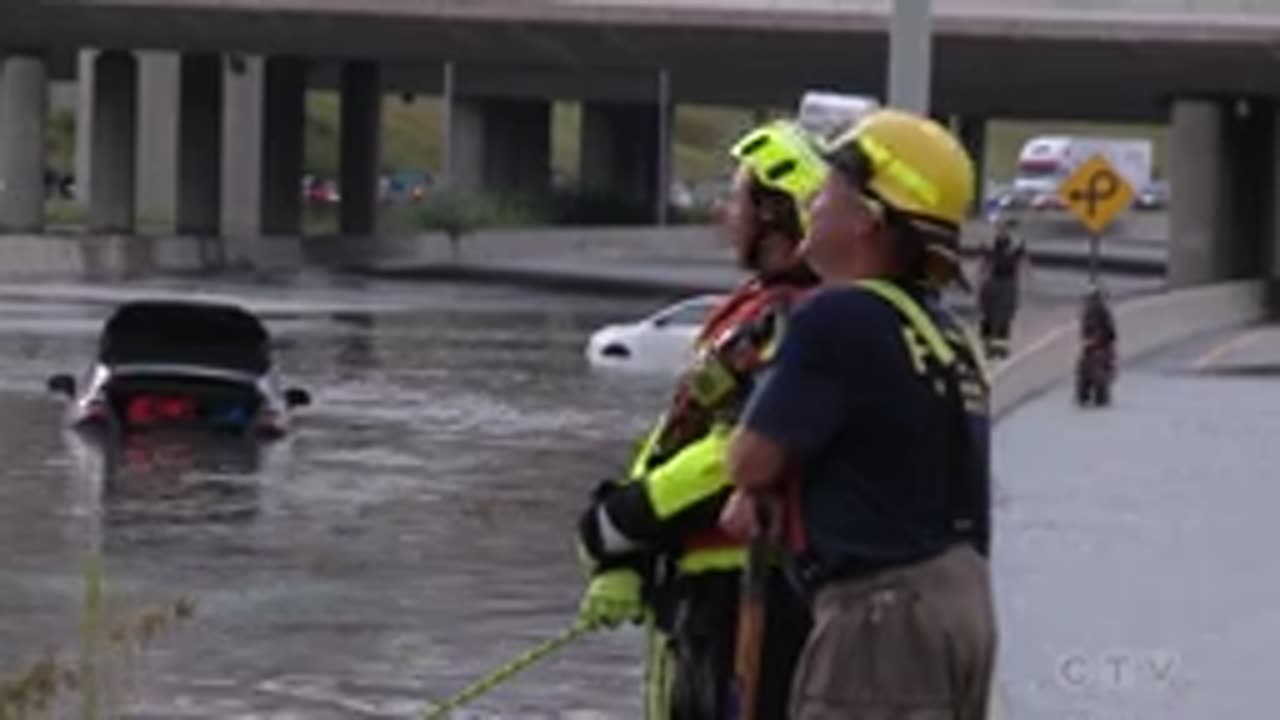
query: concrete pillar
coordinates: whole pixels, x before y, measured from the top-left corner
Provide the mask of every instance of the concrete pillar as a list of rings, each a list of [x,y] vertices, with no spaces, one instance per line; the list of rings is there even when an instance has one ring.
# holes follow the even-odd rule
[[[137,61],[128,51],[108,50],[98,54],[94,62],[93,105],[93,123],[90,129],[91,141],[90,232],[106,234],[132,234],[135,226],[137,124],[136,120],[138,87]]]
[[[986,168],[985,164],[986,148],[986,118],[973,116],[955,116],[952,120],[952,130],[968,152],[974,162],[975,182],[975,196],[971,211],[972,216],[980,214],[985,199],[986,185]]]
[[[1272,133],[1273,143],[1271,159],[1272,170],[1271,175],[1273,181],[1269,232],[1265,240],[1265,261],[1269,277],[1280,281],[1280,103],[1271,109]]]
[[[932,49],[932,0],[894,0],[890,26],[888,74],[888,105],[924,115],[928,114],[930,105]]]
[[[0,57],[0,232],[37,233],[43,229],[45,192],[44,187],[45,149],[44,134],[47,116],[47,72],[44,57],[33,53],[16,53]]]
[[[1270,103],[1208,99],[1182,99],[1174,103],[1170,143],[1177,151],[1171,154],[1169,173],[1171,183],[1169,265],[1169,284],[1175,288],[1261,274],[1265,258],[1264,243],[1273,233],[1272,204],[1276,171],[1272,161],[1275,145],[1273,109]]]
[[[74,171],[76,200],[82,204],[87,204],[91,185],[91,157],[92,153],[91,130],[93,125],[94,83],[94,67],[97,54],[97,50],[87,49],[78,52],[77,59],[76,84],[77,100]]]
[[[455,186],[466,189],[513,194],[539,193],[548,189],[550,177],[550,135],[551,103],[543,100],[462,98],[455,95],[448,104],[446,128],[448,146],[448,175]]]
[[[658,225],[664,225],[668,223],[670,207],[669,197],[674,177],[673,141],[674,133],[674,103],[672,97],[672,82],[669,69],[662,68],[657,75],[656,109],[658,130],[657,135],[657,187],[655,191],[655,218]]]
[[[340,232],[345,235],[370,235],[375,233],[380,162],[381,89],[379,65],[373,61],[346,62],[341,69],[340,170],[340,191],[339,222]]]
[[[230,56],[225,63],[222,71],[224,83],[224,103],[222,119],[221,198],[221,231],[224,236],[244,238],[256,236],[260,232],[264,109],[264,61],[258,56]]]
[[[1170,210],[1169,285],[1180,287],[1213,282],[1225,273],[1219,250],[1219,238],[1225,226],[1222,188],[1225,177],[1224,134],[1224,113],[1219,103],[1211,100],[1181,100],[1174,103],[1169,143],[1178,151],[1171,154],[1169,172],[1171,187]]]
[[[138,92],[137,136],[143,140],[137,144],[137,216],[147,222],[168,224],[174,221],[177,198],[178,177],[179,55],[167,52],[136,52]]]
[[[1260,97],[1233,101],[1227,106],[1225,135],[1227,156],[1225,186],[1228,193],[1226,200],[1227,231],[1220,242],[1225,246],[1226,278],[1266,277],[1269,255],[1269,240],[1273,231],[1275,168],[1272,161],[1276,140],[1274,134],[1274,101]]]
[[[221,57],[213,54],[186,55],[181,58],[180,87],[177,207],[176,227],[178,233],[183,235],[214,236],[219,234],[222,165],[223,65]]]
[[[659,118],[657,106],[652,104],[627,104],[588,102],[582,105],[580,136],[580,180],[582,189],[588,193],[605,195],[637,204],[646,217],[653,219],[658,199],[659,177]]]
[[[306,69],[303,59],[272,57],[265,62],[263,128],[262,132],[261,231],[263,235],[299,235],[301,231],[301,181],[304,147]]]

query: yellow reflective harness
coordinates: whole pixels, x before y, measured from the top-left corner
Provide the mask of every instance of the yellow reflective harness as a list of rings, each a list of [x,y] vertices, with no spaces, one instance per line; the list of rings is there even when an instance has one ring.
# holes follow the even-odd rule
[[[923,371],[923,365],[926,354],[930,355],[945,368],[953,365],[957,359],[957,353],[952,343],[947,340],[948,335],[960,345],[967,347],[984,384],[988,382],[989,373],[986,360],[980,345],[970,329],[963,327],[953,333],[945,333],[913,297],[892,282],[880,279],[859,280],[856,285],[873,293],[894,307],[906,323],[903,328],[904,339],[913,362],[919,371]]]

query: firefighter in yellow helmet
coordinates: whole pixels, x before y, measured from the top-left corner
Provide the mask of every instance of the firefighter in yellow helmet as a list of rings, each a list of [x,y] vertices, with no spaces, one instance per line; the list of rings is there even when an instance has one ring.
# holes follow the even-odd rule
[[[872,112],[828,149],[826,157],[833,169],[813,204],[813,228],[803,252],[824,284],[790,315],[777,357],[742,414],[730,451],[730,475],[738,491],[722,513],[723,526],[737,537],[755,533],[760,503],[781,494],[798,524],[789,534],[800,576],[813,598],[814,628],[797,667],[789,717],[793,720],[828,720],[899,716],[983,720],[997,644],[989,571],[988,387],[980,345],[939,302],[939,288],[962,278],[958,254],[960,228],[974,192],[973,164],[959,143],[934,121],[896,109]]]
[[[828,168],[808,136],[791,122],[777,121],[749,131],[732,149],[739,166],[724,216],[725,228],[737,248],[741,265],[753,274],[708,319],[698,339],[697,361],[682,376],[670,406],[644,444],[626,482],[604,482],[580,521],[579,542],[593,575],[582,602],[583,619],[599,625],[613,625],[648,614],[661,632],[659,660],[670,665],[670,678],[653,672],[648,717],[653,719],[716,720],[730,716],[740,576],[745,558],[743,547],[718,529],[718,514],[730,493],[726,457],[730,429],[760,370],[767,365],[786,312],[818,279],[796,254],[807,224],[807,205],[824,180]],[[792,669],[809,626],[808,608],[778,569],[769,580],[764,676],[758,699],[763,717],[780,718],[785,714]]]

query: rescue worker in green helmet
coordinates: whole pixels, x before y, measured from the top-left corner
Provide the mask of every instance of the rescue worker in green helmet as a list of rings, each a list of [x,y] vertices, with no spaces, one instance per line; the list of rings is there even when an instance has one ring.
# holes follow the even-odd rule
[[[777,333],[789,309],[818,279],[796,253],[807,226],[807,204],[826,178],[827,167],[807,134],[792,122],[776,121],[750,131],[732,148],[739,165],[722,221],[743,266],[753,274],[710,315],[697,340],[697,358],[680,379],[672,403],[642,445],[626,481],[602,483],[579,523],[579,545],[593,576],[581,602],[584,621],[607,627],[648,616],[656,626],[665,651],[656,659],[671,672],[651,672],[649,719],[716,720],[727,716],[731,704],[739,588],[745,548],[721,532],[716,519],[730,492],[726,461],[729,432],[757,374],[769,362]],[[806,605],[779,569],[770,580],[762,681],[758,701],[762,718],[784,717],[793,664],[810,624]]]

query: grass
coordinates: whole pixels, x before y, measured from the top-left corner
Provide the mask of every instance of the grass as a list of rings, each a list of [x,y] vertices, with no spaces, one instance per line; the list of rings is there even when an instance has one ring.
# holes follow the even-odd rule
[[[82,573],[84,595],[81,609],[79,657],[68,658],[49,651],[10,676],[0,676],[0,720],[30,720],[69,717],[76,713],[82,720],[94,720],[115,716],[123,702],[122,694],[138,656],[164,631],[193,617],[196,607],[192,599],[181,597],[170,603],[143,607],[131,613],[117,612],[116,603],[108,603],[101,556],[92,553],[86,558]]]

